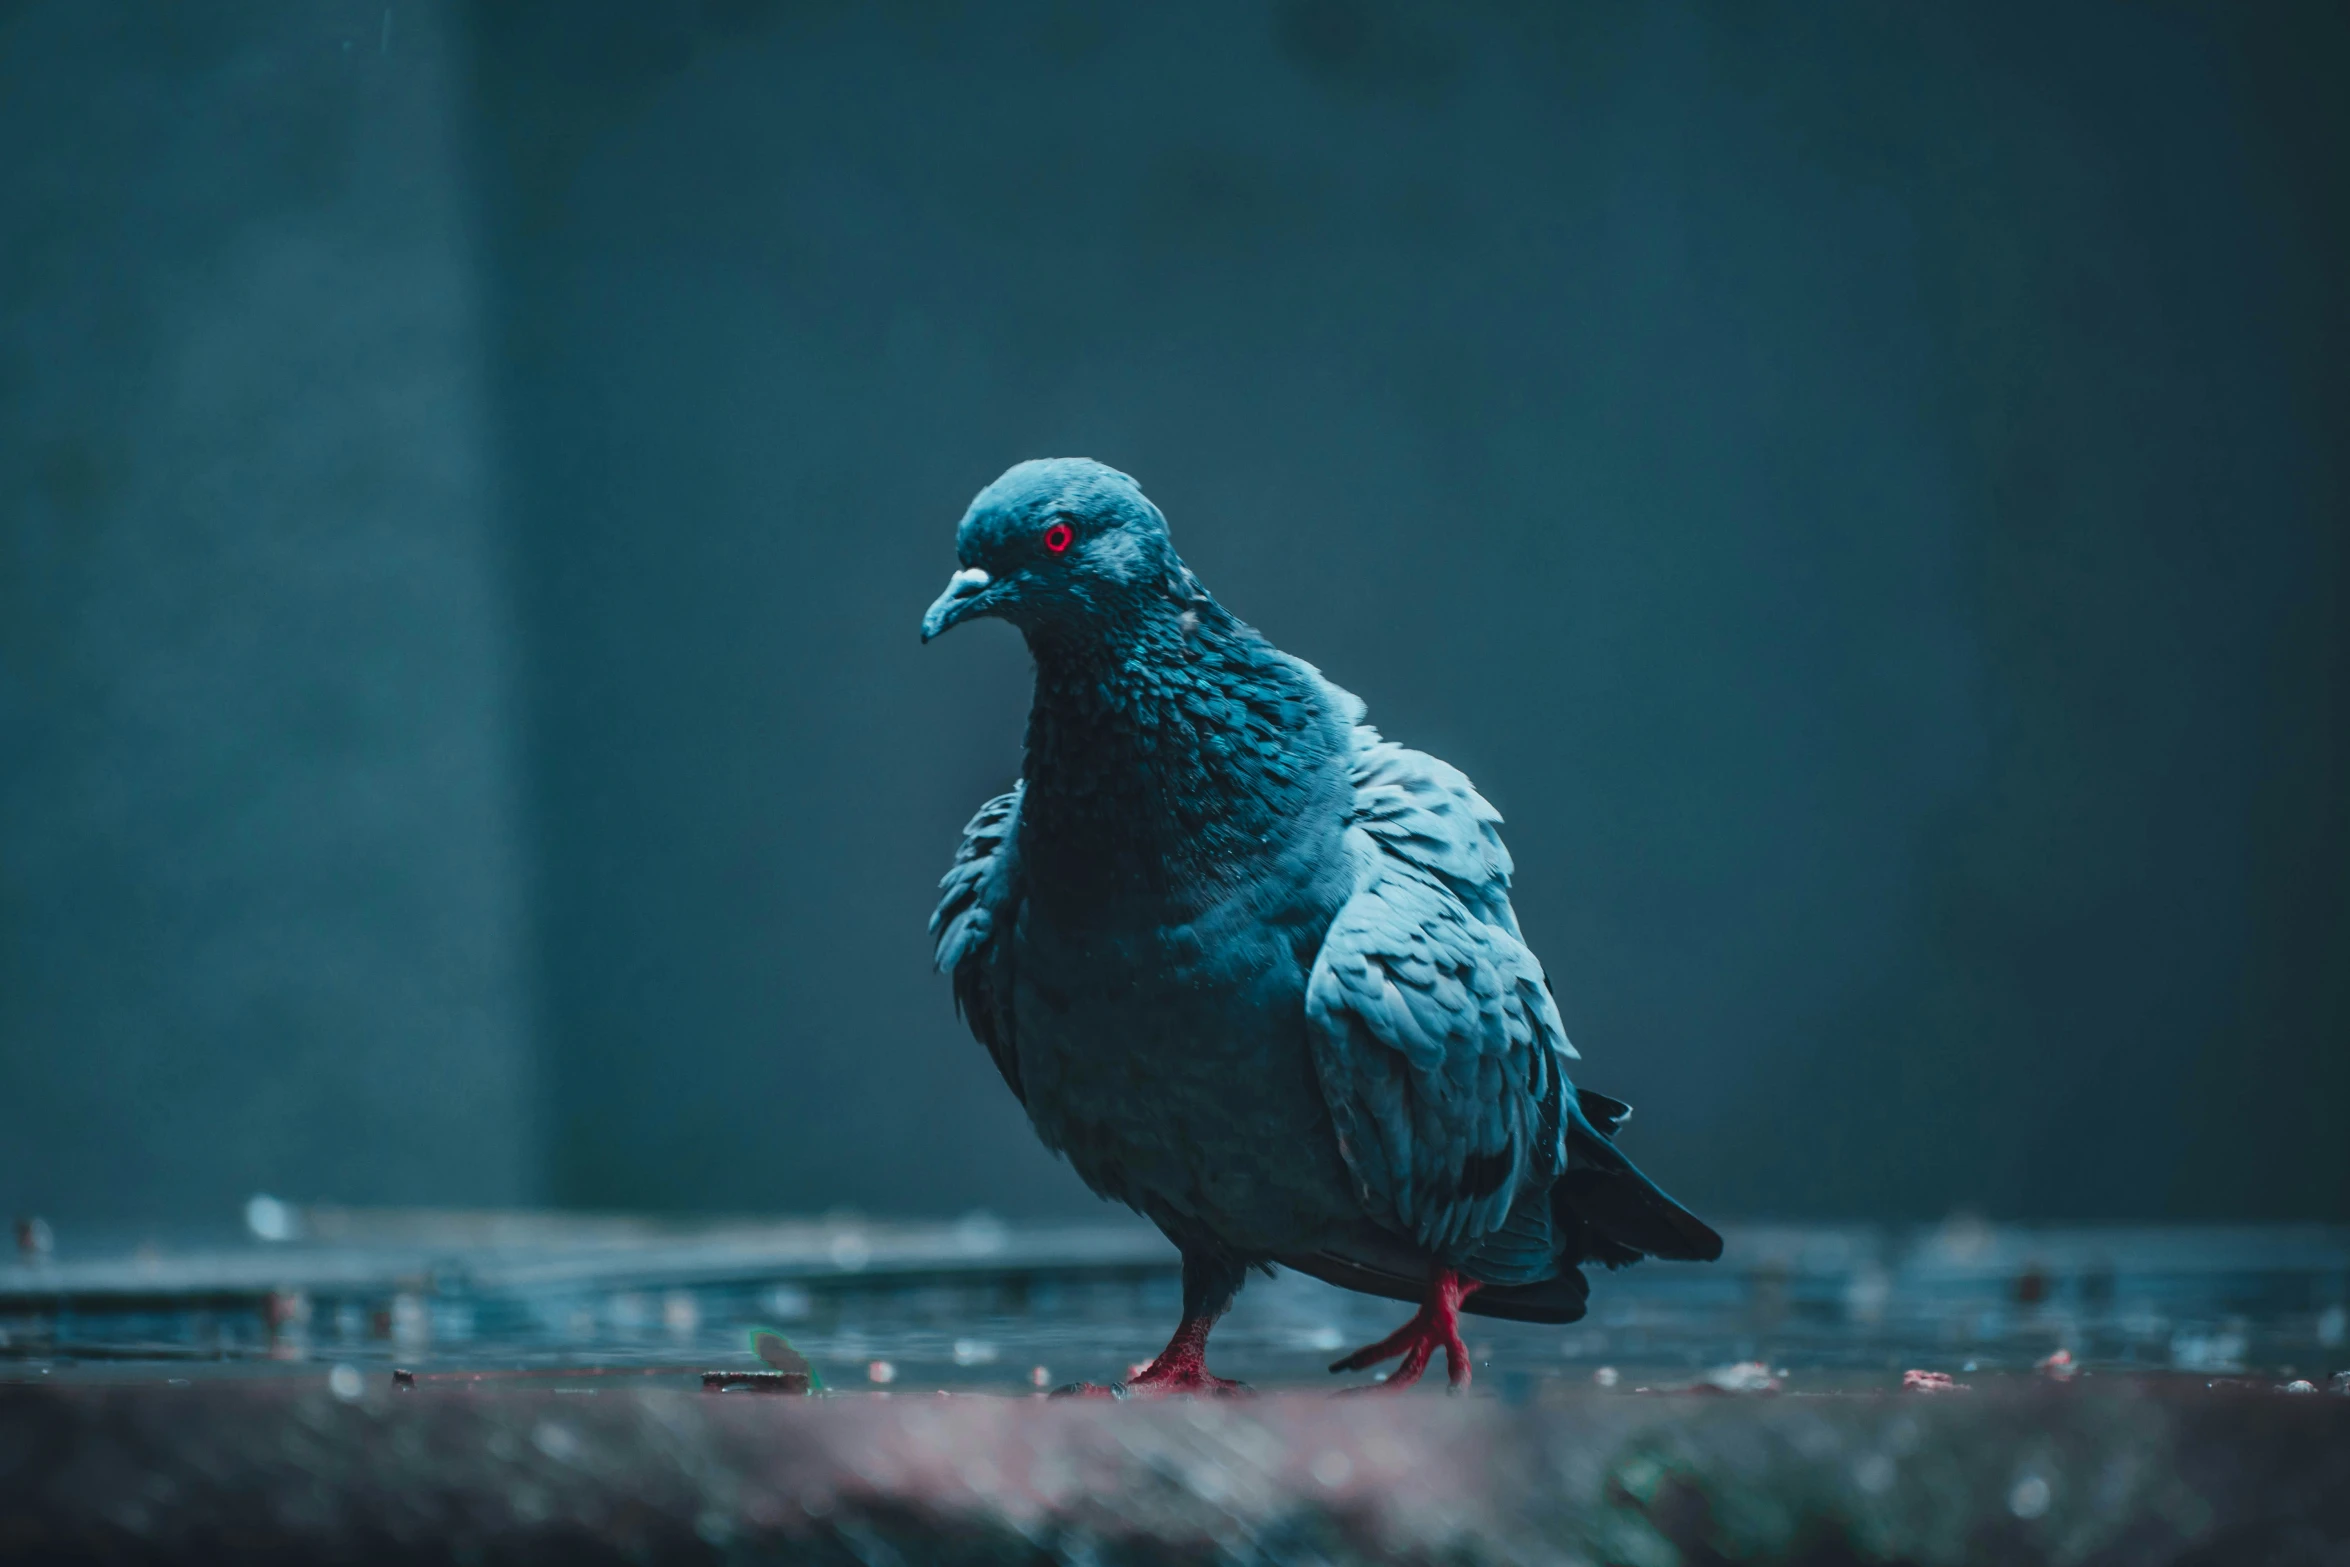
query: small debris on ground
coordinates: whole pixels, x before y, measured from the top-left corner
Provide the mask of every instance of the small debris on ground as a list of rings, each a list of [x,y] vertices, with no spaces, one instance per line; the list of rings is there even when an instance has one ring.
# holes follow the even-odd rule
[[[813,1371],[810,1363],[780,1334],[766,1328],[756,1328],[750,1333],[750,1347],[756,1357],[773,1370],[806,1375]]]
[[[1902,1381],[1902,1391],[1933,1394],[1940,1393],[1971,1391],[1969,1384],[1958,1383],[1947,1373],[1917,1369],[1904,1370]]]
[[[742,1391],[774,1394],[803,1395],[811,1391],[811,1376],[804,1372],[762,1371],[707,1371],[701,1376],[704,1390],[723,1393]]]
[[[1707,1372],[1690,1386],[1690,1391],[1702,1393],[1775,1393],[1782,1387],[1782,1376],[1774,1373],[1764,1361],[1748,1361],[1716,1367]]]

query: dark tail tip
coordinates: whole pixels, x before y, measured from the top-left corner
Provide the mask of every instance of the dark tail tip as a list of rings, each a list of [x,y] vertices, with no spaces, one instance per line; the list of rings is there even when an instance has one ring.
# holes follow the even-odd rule
[[[1606,1238],[1646,1255],[1667,1260],[1712,1261],[1720,1257],[1723,1247],[1721,1236],[1628,1165],[1618,1169],[1588,1168],[1566,1172],[1554,1189],[1554,1199]]]

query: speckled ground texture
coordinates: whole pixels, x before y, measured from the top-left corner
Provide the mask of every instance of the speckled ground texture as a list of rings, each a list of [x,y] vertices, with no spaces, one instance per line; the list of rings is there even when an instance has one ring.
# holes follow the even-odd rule
[[[1100,1562],[1808,1562],[2318,1563],[2350,1560],[2350,1397],[2131,1382],[1980,1387],[1967,1394],[1741,1396],[1577,1391],[1514,1407],[1497,1399],[1349,1398],[1294,1393],[1239,1400],[1115,1404],[978,1395],[741,1396],[642,1388],[585,1397],[552,1392],[399,1392],[382,1376],[348,1399],[309,1378],[0,1388],[0,1558],[54,1560]]]

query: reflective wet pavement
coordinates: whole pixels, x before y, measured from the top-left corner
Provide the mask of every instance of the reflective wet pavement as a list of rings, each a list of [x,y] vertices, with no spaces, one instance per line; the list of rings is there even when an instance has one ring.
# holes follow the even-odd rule
[[[1008,1224],[983,1215],[930,1224],[853,1219],[682,1223],[556,1215],[395,1213],[265,1206],[235,1235],[59,1235],[52,1250],[0,1265],[0,1380],[259,1375],[345,1366],[371,1378],[410,1368],[425,1389],[468,1371],[606,1386],[622,1372],[695,1383],[703,1371],[755,1368],[748,1335],[759,1326],[786,1334],[828,1388],[1021,1392],[1076,1379],[1108,1380],[1156,1351],[1177,1313],[1174,1254],[1152,1231],[1135,1224]],[[1727,1225],[1724,1261],[1593,1273],[1591,1315],[1566,1328],[1466,1319],[1480,1391],[1522,1401],[1555,1386],[1677,1386],[1738,1364],[1793,1391],[1888,1387],[1914,1368],[1979,1379],[2026,1374],[2060,1351],[2069,1371],[2324,1384],[2350,1362],[2350,1229],[2319,1227],[2018,1227],[1960,1218],[1935,1226]],[[1326,1362],[1396,1326],[1408,1310],[1288,1274],[1253,1280],[1212,1344],[1216,1369],[1264,1388],[1336,1386]]]

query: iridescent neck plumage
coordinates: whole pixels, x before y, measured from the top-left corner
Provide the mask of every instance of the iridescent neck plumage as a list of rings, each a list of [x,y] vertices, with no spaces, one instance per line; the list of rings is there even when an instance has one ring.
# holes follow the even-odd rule
[[[1328,784],[1341,737],[1309,675],[1204,594],[1187,601],[1168,599],[1083,628],[1029,629],[1037,681],[1026,742],[1023,852],[1053,860],[1057,881],[1098,898],[1206,891],[1280,851],[1306,807]]]

